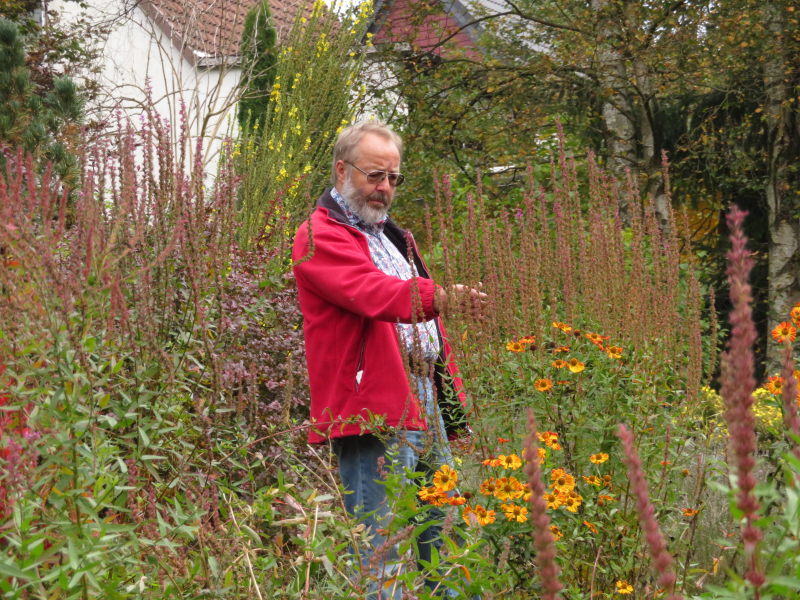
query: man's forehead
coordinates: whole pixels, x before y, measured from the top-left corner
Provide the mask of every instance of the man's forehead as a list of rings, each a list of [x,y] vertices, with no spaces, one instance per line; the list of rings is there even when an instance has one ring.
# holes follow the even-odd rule
[[[395,143],[391,138],[382,136],[378,134],[369,132],[360,141],[357,147],[358,153],[362,159],[369,160],[392,160],[399,163],[400,159],[400,153]]]

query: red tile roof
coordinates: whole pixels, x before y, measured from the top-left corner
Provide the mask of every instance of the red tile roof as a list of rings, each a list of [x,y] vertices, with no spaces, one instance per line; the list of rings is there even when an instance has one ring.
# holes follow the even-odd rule
[[[248,12],[260,0],[143,0],[141,6],[147,15],[169,36],[173,43],[189,61],[201,66],[212,66],[228,61],[234,61],[238,55],[244,20]],[[279,40],[291,27],[297,12],[302,6],[308,13],[313,3],[309,0],[269,0],[273,23],[277,30]]]

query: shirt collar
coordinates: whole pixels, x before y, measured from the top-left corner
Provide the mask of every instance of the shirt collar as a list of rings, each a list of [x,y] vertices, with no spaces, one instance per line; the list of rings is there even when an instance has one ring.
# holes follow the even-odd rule
[[[388,217],[384,217],[381,221],[372,225],[365,223],[351,208],[348,200],[334,187],[330,191],[331,196],[342,210],[349,224],[367,232],[376,233],[382,232]]]

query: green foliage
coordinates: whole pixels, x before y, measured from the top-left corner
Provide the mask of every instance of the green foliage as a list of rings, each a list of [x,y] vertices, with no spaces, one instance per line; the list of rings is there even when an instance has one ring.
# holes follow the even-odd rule
[[[21,20],[32,13],[33,11],[41,6],[36,0],[8,0],[6,3],[5,1],[0,9],[0,17],[15,21]]]
[[[225,149],[215,181],[182,161],[193,141],[171,148],[155,116],[141,134],[123,128],[82,147],[80,206],[68,220],[59,181],[42,182],[24,163],[4,175],[0,201],[0,272],[0,561],[0,591],[7,598],[360,598],[374,578],[358,569],[353,549],[368,542],[364,529],[345,516],[333,459],[328,448],[304,444],[307,392],[298,315],[284,253],[309,195],[323,186],[334,132],[353,115],[350,98],[367,7],[360,7],[335,29],[319,5],[312,16],[298,22],[278,60],[265,121]],[[579,498],[547,511],[562,537],[555,542],[567,599],[616,598],[624,581],[643,599],[657,592],[613,431],[620,420],[634,429],[657,516],[665,533],[683,592],[710,599],[754,597],[742,580],[742,553],[735,538],[740,514],[733,503],[724,464],[727,441],[718,420],[723,401],[705,388],[714,369],[715,328],[701,319],[704,292],[697,283],[680,218],[662,231],[649,204],[620,220],[620,205],[638,205],[635,186],[625,189],[568,145],[550,158],[559,137],[543,129],[533,150],[519,150],[534,163],[524,182],[503,175],[438,184],[439,196],[425,219],[431,267],[439,284],[483,282],[490,299],[486,319],[448,316],[450,337],[471,404],[472,438],[454,442],[462,506],[443,506],[444,550],[418,567],[413,542],[429,509],[399,473],[385,478],[396,519],[387,527],[398,543],[403,569],[396,581],[418,598],[431,598],[425,579],[467,597],[537,598],[541,593],[530,520],[516,518],[525,507],[522,473],[510,455],[522,456],[526,409],[532,408],[549,441],[542,466],[550,491],[558,468],[572,475]],[[798,587],[798,462],[779,424],[776,394],[760,391],[758,397],[763,522],[762,562],[767,578],[761,597],[791,598]],[[517,478],[512,499],[481,490],[487,479]],[[68,89],[40,105],[55,113],[68,110]],[[495,146],[483,146],[496,161],[513,132],[509,129]],[[487,186],[506,191],[507,206],[488,200]],[[10,104],[23,95],[10,79],[5,91]],[[477,504],[494,515],[476,523]]]
[[[18,148],[34,155],[39,164],[52,162],[57,172],[64,178],[75,176],[78,127],[82,118],[83,105],[73,81],[68,78],[57,78],[49,90],[38,89],[31,79],[31,73],[25,62],[25,52],[22,38],[15,23],[0,18],[0,143],[12,152]],[[0,156],[0,160],[4,165],[8,157]]]
[[[263,119],[268,110],[270,94],[275,77],[276,50],[275,46],[277,33],[273,24],[268,0],[264,0],[249,11],[245,19],[240,48],[240,58],[243,74],[243,89],[238,106],[238,118],[240,129],[244,131],[249,127],[253,127],[256,122],[263,126]]]

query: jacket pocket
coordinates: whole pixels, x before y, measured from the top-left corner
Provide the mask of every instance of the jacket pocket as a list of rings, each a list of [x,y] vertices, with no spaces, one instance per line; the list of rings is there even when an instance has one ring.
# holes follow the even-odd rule
[[[354,388],[356,393],[358,393],[361,383],[363,379],[365,363],[366,332],[361,338],[359,353],[356,367]]]

